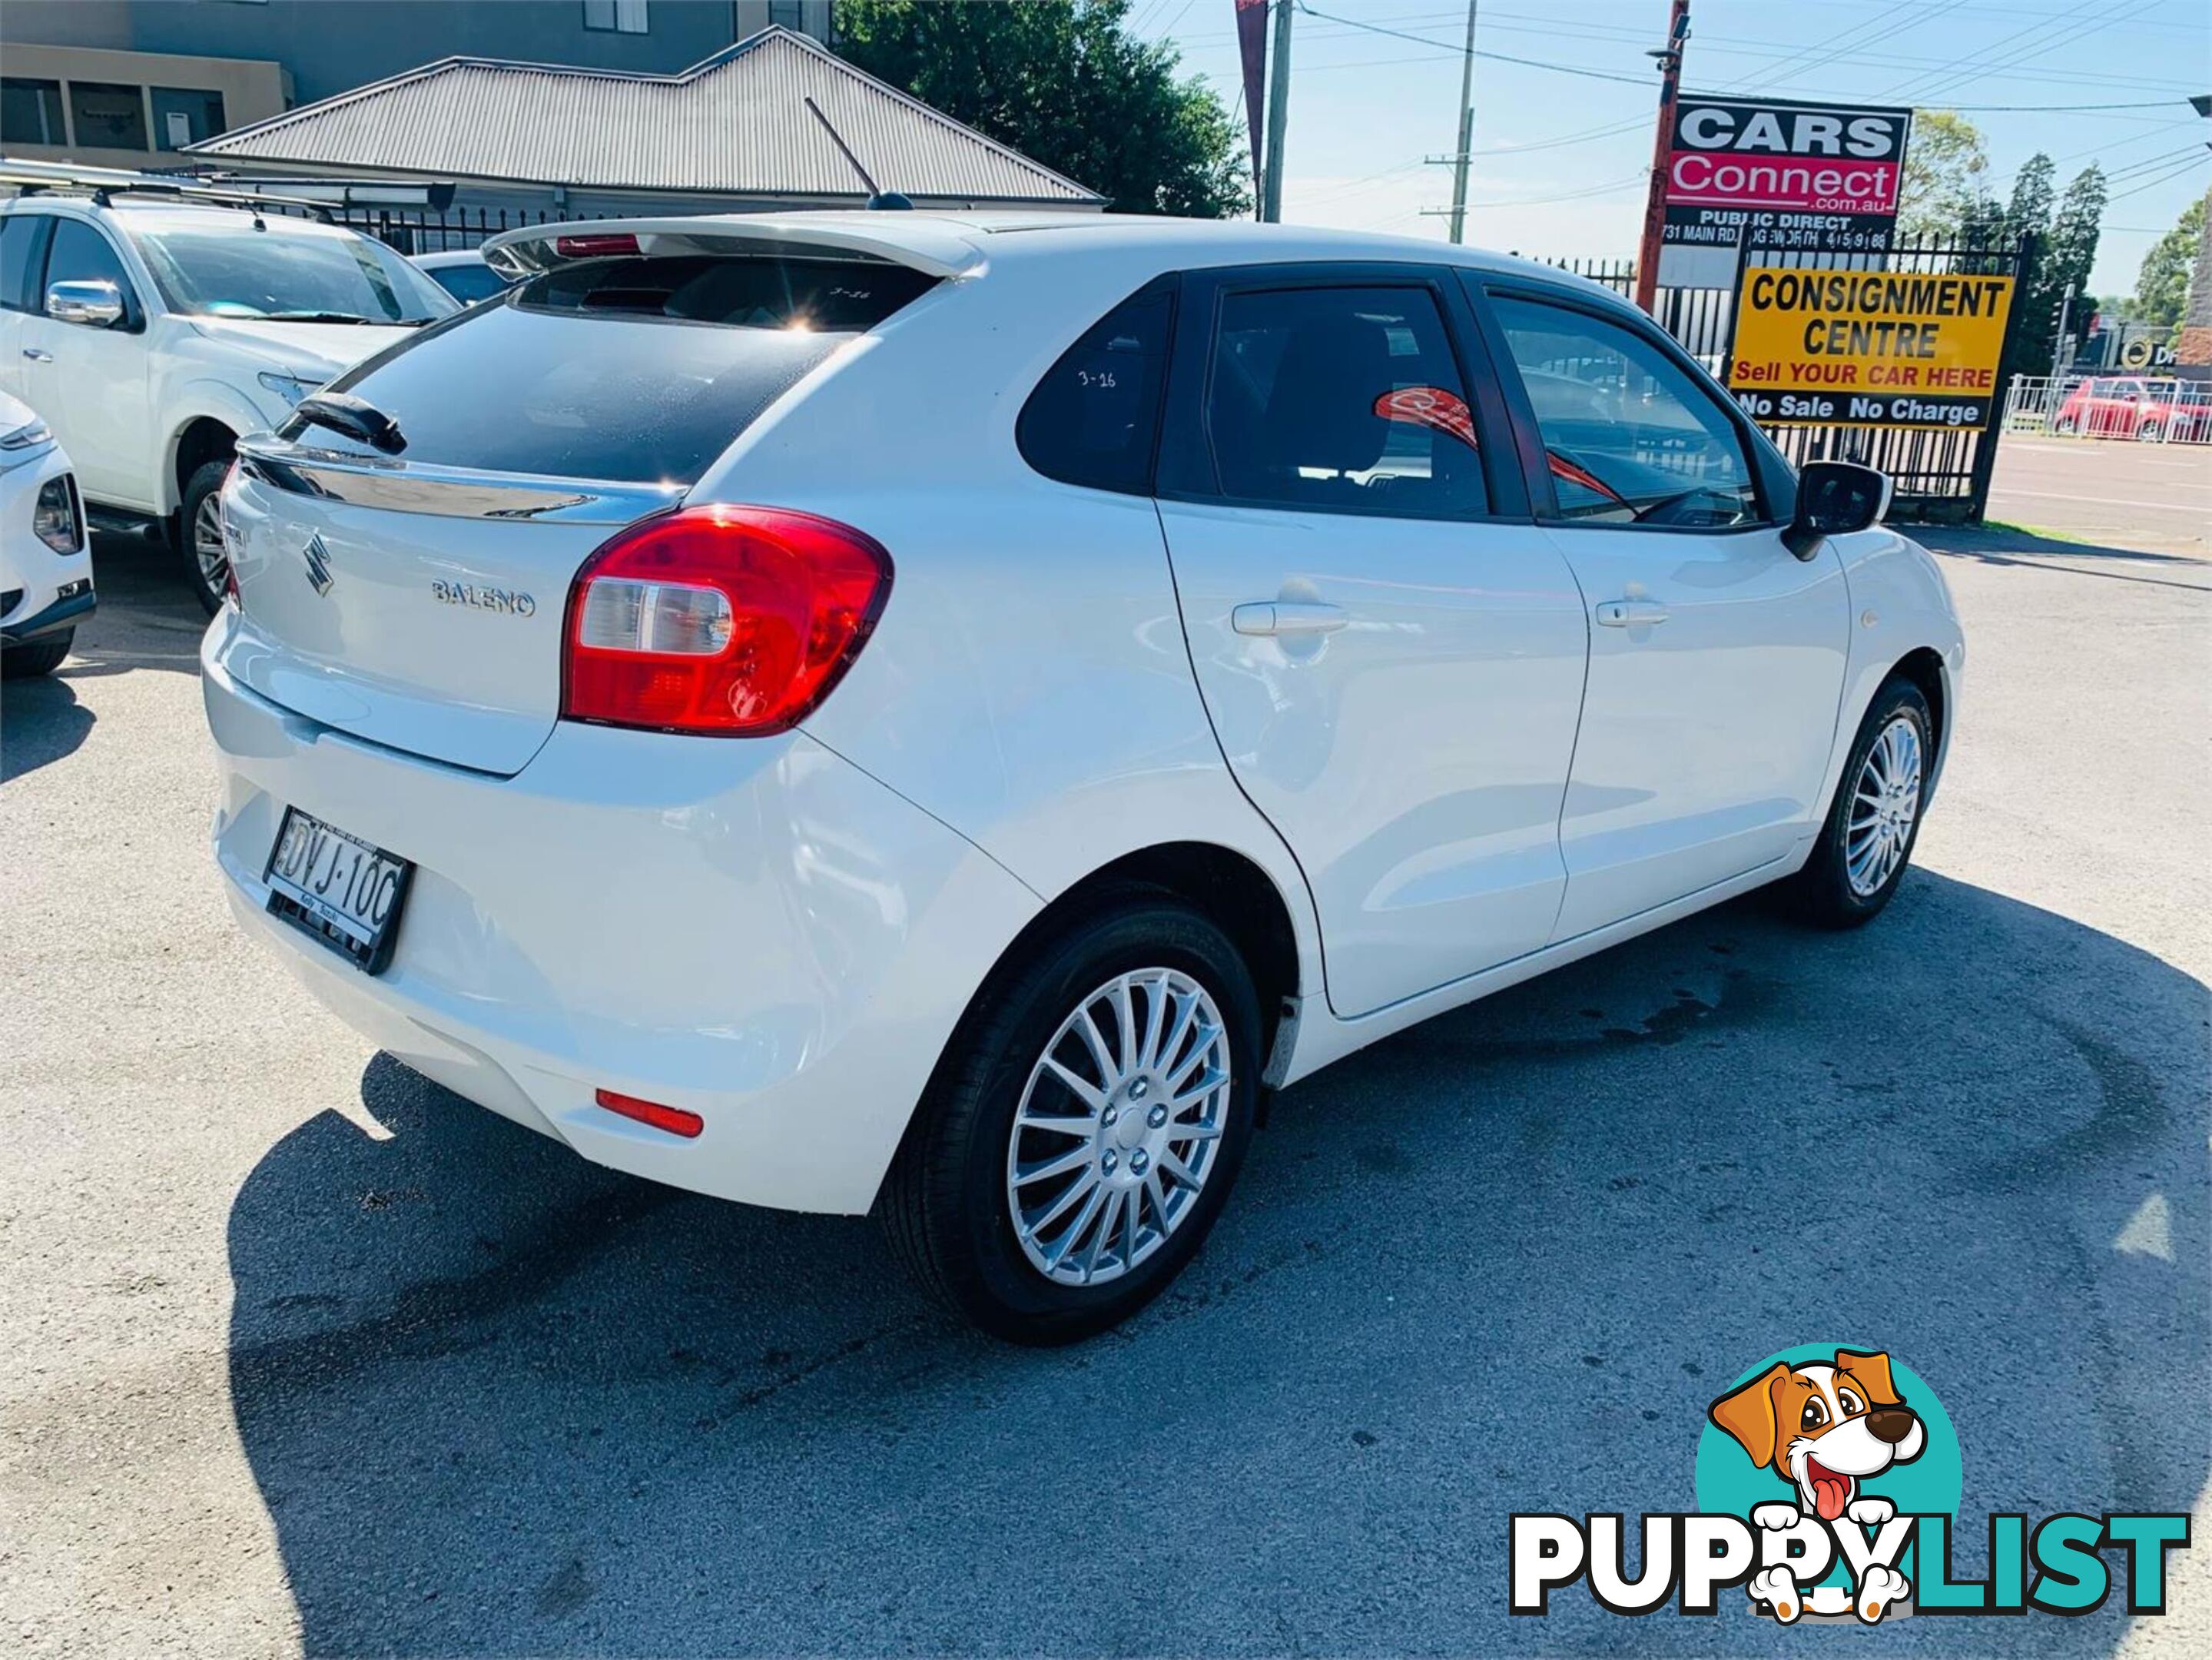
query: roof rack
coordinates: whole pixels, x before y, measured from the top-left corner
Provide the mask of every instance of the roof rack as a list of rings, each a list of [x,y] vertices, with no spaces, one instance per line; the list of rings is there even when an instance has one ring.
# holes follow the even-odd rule
[[[159,174],[0,156],[0,185],[12,185],[23,196],[53,191],[82,192],[104,207],[118,193],[256,209],[273,207],[302,210],[327,222],[332,206],[423,206],[441,213],[453,201],[456,186],[449,183],[416,185],[337,179],[239,176],[228,174]]]

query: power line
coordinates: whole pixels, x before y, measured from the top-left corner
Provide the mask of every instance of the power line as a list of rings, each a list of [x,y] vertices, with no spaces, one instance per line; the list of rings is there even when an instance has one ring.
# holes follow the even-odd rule
[[[2125,199],[2165,185],[2185,175],[2209,157],[2193,155],[2166,173],[2121,192],[2107,196],[2107,204]]]
[[[1579,76],[1641,86],[1650,86],[1649,76],[1615,73],[1483,50],[1472,55],[1486,60],[1504,62]],[[1438,48],[1455,58],[1462,57],[1464,48],[1427,37],[1317,11],[1300,0],[1296,0],[1297,9],[1322,21],[1343,24],[1350,27]]]

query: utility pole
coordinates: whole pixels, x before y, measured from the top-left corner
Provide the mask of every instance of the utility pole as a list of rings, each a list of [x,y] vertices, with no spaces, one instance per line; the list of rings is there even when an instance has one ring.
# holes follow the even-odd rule
[[[1293,0],[1274,0],[1274,33],[1272,48],[1273,60],[1267,102],[1267,155],[1262,189],[1262,219],[1268,222],[1280,222],[1283,171],[1287,123]]]
[[[1463,60],[1461,104],[1449,240],[1456,246],[1463,241],[1474,130],[1472,92],[1479,0],[1469,0]]]
[[[1635,303],[1648,313],[1654,312],[1658,268],[1662,245],[1668,172],[1684,46],[1690,34],[1689,0],[1672,0],[1667,46],[1648,54],[1660,60],[1662,79],[1644,227],[1636,270]]]

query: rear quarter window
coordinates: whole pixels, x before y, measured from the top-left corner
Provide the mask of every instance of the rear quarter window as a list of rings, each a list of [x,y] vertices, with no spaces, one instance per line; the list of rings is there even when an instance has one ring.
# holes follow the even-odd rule
[[[901,267],[848,261],[686,257],[597,260],[556,268],[362,364],[333,386],[368,401],[400,423],[406,461],[476,470],[617,482],[689,484],[765,410],[847,342],[881,322],[933,286],[933,279]],[[351,440],[294,418],[282,433],[325,447],[371,453]]]
[[[1057,362],[1036,387],[1018,417],[1016,442],[1027,464],[1042,474],[1062,482],[1125,493],[1150,494],[1173,310],[1173,295],[1166,286],[1156,286],[1127,299],[1092,327]]]

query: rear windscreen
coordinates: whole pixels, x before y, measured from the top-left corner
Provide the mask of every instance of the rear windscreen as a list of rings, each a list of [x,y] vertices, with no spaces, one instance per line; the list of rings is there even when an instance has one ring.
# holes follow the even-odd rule
[[[405,441],[400,459],[443,466],[620,482],[690,483],[757,417],[839,347],[933,287],[933,279],[900,266],[842,261],[685,257],[603,259],[564,266],[533,277],[499,299],[432,328],[332,383],[395,419]],[[372,453],[349,438],[294,417],[282,435],[324,447]]]

